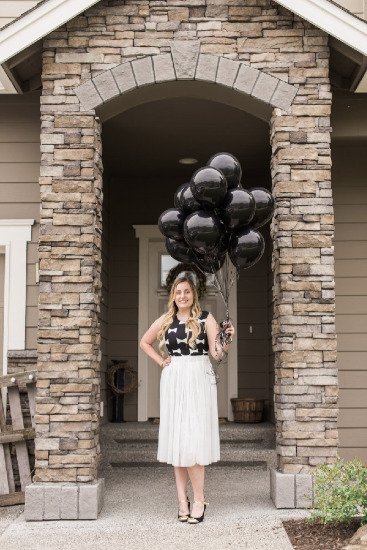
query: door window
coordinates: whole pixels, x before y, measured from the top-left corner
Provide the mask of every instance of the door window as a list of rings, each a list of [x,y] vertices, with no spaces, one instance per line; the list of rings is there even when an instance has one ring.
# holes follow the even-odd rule
[[[167,254],[162,254],[160,258],[160,284],[163,289],[166,285],[166,281],[169,271],[180,263]],[[206,287],[214,287],[214,276],[207,273],[206,278]],[[198,285],[198,278],[195,272],[190,272],[190,275],[193,279],[196,286]],[[185,275],[187,273],[184,271],[178,275],[177,278]]]

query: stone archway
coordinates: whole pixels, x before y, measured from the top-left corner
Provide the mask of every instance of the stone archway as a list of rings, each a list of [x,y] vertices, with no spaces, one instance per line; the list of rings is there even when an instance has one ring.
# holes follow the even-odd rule
[[[225,88],[238,97],[265,105],[270,123],[272,151],[272,177],[276,208],[272,225],[274,286],[273,348],[275,353],[275,403],[278,469],[272,476],[272,495],[278,507],[303,507],[305,488],[311,481],[310,472],[319,461],[333,462],[337,447],[337,384],[333,281],[333,215],[330,175],[330,107],[329,80],[322,64],[314,69],[295,67],[293,58],[285,57],[285,80],[270,74],[271,67],[261,71],[247,63],[225,57],[199,52],[199,40],[176,40],[170,43],[171,53],[166,51],[125,62],[92,76],[91,62],[100,59],[98,51],[56,53],[56,64],[63,70],[79,74],[75,87],[60,99],[55,66],[45,64],[44,75],[50,81],[44,91],[42,141],[44,147],[40,181],[42,207],[40,227],[40,306],[38,340],[37,455],[35,482],[26,491],[26,519],[95,519],[102,505],[103,481],[96,478],[100,452],[98,434],[100,398],[99,362],[100,358],[100,336],[98,318],[101,296],[102,170],[100,113],[116,100],[165,83],[191,81]],[[315,46],[290,37],[294,48],[302,48],[305,54]],[[81,42],[73,35],[76,50]],[[292,76],[295,86],[284,81]],[[262,48],[268,48],[265,38]],[[300,94],[299,85],[305,86]]]
[[[171,53],[142,57],[133,61],[128,61],[113,68],[105,71],[76,88],[75,92],[79,99],[82,110],[87,111],[100,108],[104,104],[127,92],[150,85],[183,80],[208,82],[231,88],[238,92],[267,104],[271,107],[288,111],[297,93],[297,88],[276,77],[238,61],[231,60],[221,56],[199,53],[200,41],[177,41],[171,43]]]

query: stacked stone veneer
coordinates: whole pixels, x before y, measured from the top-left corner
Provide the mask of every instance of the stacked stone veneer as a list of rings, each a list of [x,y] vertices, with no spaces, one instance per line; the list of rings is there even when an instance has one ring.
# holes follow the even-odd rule
[[[334,320],[333,217],[330,177],[330,115],[331,97],[328,73],[329,53],[326,35],[269,0],[231,0],[230,4],[200,0],[137,1],[102,1],[47,37],[43,47],[43,92],[41,100],[42,133],[40,251],[40,299],[38,345],[38,395],[37,399],[36,484],[28,489],[26,508],[31,509],[33,497],[42,514],[28,519],[47,519],[47,503],[55,483],[81,485],[95,483],[100,450],[98,441],[100,340],[98,318],[100,300],[102,173],[99,109],[112,98],[141,86],[172,80],[202,80],[226,87],[228,94],[242,92],[267,103],[273,110],[270,126],[271,131],[273,188],[276,206],[273,224],[274,307],[273,339],[276,361],[275,401],[278,466],[283,475],[308,474],[318,462],[333,462],[337,447],[337,400],[336,346]],[[63,517],[59,509],[52,516]]]

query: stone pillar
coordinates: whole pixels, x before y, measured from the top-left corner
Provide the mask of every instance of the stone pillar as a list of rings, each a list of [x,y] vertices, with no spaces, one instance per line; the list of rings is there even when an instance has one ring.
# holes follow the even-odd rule
[[[40,235],[39,239],[40,285],[38,343],[38,374],[36,408],[36,471],[33,484],[26,491],[26,520],[59,519],[95,519],[101,507],[103,494],[103,480],[97,480],[97,470],[100,454],[99,437],[100,377],[99,373],[100,339],[98,316],[101,292],[102,172],[100,126],[94,112],[78,113],[79,104],[68,104],[67,95],[60,104],[60,96],[49,95],[46,81],[41,102],[42,124],[41,138],[42,156],[40,185],[41,201]],[[54,70],[60,72],[59,64]]]
[[[299,82],[299,92],[288,113],[275,108],[271,119],[272,170],[273,190],[276,208],[272,225],[274,282],[273,291],[274,304],[273,345],[275,352],[275,405],[277,448],[277,470],[272,472],[271,486],[272,498],[278,507],[305,507],[308,503],[303,495],[312,484],[311,472],[318,463],[334,463],[337,453],[337,402],[338,388],[336,358],[335,310],[333,237],[334,224],[331,183],[330,120],[331,96],[328,75],[327,37],[318,36],[316,44],[325,46],[317,56],[318,68],[289,69],[290,81]]]

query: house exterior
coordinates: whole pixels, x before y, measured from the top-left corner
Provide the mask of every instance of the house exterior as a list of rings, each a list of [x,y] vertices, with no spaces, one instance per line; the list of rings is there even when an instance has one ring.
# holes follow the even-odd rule
[[[334,462],[337,456],[367,460],[366,376],[367,288],[366,156],[367,142],[367,7],[365,2],[231,0],[227,3],[198,0],[155,0],[95,1],[45,0],[38,2],[0,2],[0,89],[0,192],[0,275],[3,292],[3,373],[9,373],[37,364],[36,473],[26,492],[26,519],[90,519],[98,516],[104,489],[97,472],[100,453],[98,426],[111,417],[105,373],[112,360],[127,360],[139,373],[139,390],[125,398],[124,419],[144,421],[157,415],[158,373],[138,351],[138,338],[162,309],[166,296],[163,286],[164,243],[156,228],[157,217],[172,205],[174,190],[214,153],[224,148],[237,156],[243,167],[245,187],[262,185],[272,189],[276,210],[270,227],[263,229],[268,251],[255,267],[241,273],[229,308],[238,329],[220,391],[222,415],[231,419],[230,397],[264,397],[266,418],[274,422],[277,439],[277,468],[271,475],[271,493],[277,507],[304,507],[304,495],[316,464]],[[204,303],[220,316],[220,304],[212,290]],[[179,159],[195,156],[198,165],[181,165]],[[21,4],[27,12],[6,11]]]

